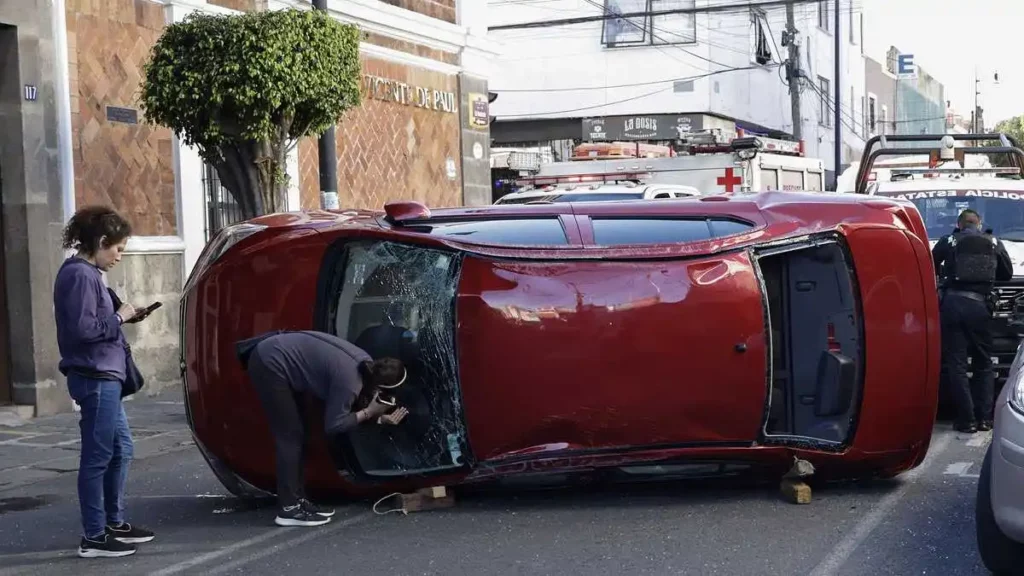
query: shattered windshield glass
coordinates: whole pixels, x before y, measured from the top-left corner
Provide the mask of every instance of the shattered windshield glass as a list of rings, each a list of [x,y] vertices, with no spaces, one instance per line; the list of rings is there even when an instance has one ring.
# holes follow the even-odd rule
[[[910,200],[916,207],[924,220],[930,240],[936,240],[954,230],[958,216],[962,211],[969,208],[976,211],[981,215],[984,228],[991,229],[996,237],[1009,241],[1024,241],[1024,193],[999,191],[995,192],[960,191],[928,191],[882,195]]]
[[[465,452],[454,342],[454,305],[459,261],[455,253],[388,242],[356,242],[346,245],[340,290],[335,296],[335,334],[356,344],[375,358],[394,357],[403,361],[409,371],[406,381],[392,392],[397,405],[408,409],[409,415],[398,426],[382,425],[360,426],[348,436],[352,455],[364,473],[374,475],[390,475],[406,471],[439,469],[460,465],[461,454]]]

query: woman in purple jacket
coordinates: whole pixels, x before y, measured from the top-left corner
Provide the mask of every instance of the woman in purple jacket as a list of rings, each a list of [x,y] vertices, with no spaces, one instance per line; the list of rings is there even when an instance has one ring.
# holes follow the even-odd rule
[[[141,320],[131,304],[125,303],[116,311],[101,275],[119,263],[131,232],[130,224],[112,209],[100,206],[84,207],[74,215],[64,230],[63,247],[78,252],[63,263],[56,277],[54,289],[54,306],[58,343],[61,358],[59,369],[66,377],[70,395],[80,406],[81,453],[78,477],[78,491],[84,532],[78,550],[80,557],[119,557],[135,554],[135,544],[151,541],[154,533],[124,521],[123,493],[133,449],[132,437],[122,403],[121,392],[126,373],[126,344],[122,329],[123,323]]]

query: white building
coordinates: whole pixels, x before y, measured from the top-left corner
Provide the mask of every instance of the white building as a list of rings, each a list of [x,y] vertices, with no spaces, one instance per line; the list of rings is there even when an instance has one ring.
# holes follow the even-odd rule
[[[599,137],[671,141],[678,125],[693,130],[719,128],[731,133],[737,128],[778,137],[793,134],[791,103],[783,64],[789,56],[782,39],[786,26],[786,6],[773,2],[762,8],[721,8],[732,3],[716,0],[489,0],[490,37],[503,45],[491,79],[492,90],[500,95],[493,105],[492,139],[495,146],[535,145],[550,142],[563,157],[573,144]],[[797,2],[793,8],[801,53],[800,67],[808,79],[801,96],[802,135],[807,155],[824,159],[827,170],[833,171],[834,145],[832,99],[834,87],[834,2]],[[864,144],[864,70],[861,9],[851,8],[849,0],[840,0],[842,53],[843,164],[856,160]],[[501,30],[500,25],[600,16],[604,13],[628,14],[690,8],[698,12],[600,20],[568,25]]]

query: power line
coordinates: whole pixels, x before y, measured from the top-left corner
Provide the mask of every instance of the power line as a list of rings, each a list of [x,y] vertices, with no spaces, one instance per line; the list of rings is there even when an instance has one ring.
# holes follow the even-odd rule
[[[763,69],[781,66],[781,64],[774,64],[767,66],[753,66],[725,69],[694,76],[670,78],[644,82],[635,82],[626,84],[599,86],[551,88],[521,89],[504,89],[492,88],[491,91],[501,93],[535,93],[558,92],[581,91],[624,88],[655,85],[670,82],[680,82],[691,81],[704,78],[716,74],[741,70],[756,69]]]
[[[759,2],[727,3],[711,5],[698,8],[686,8],[644,11],[627,13],[607,13],[597,16],[589,16],[499,25],[488,27],[488,31],[508,30],[532,28],[543,28],[578,24],[616,19],[646,18],[671,15],[708,13],[732,11],[746,11],[752,9],[779,6],[784,6],[788,4],[819,4],[832,0],[766,0]]]
[[[514,118],[532,118],[540,116],[559,114],[565,114],[595,109],[638,100],[660,93],[665,92],[673,87],[669,86],[643,94],[615,101],[588,106],[565,110],[526,114],[498,115],[498,120]],[[753,69],[763,69],[763,66],[748,66],[710,72],[702,75],[689,78],[694,80],[725,73]]]

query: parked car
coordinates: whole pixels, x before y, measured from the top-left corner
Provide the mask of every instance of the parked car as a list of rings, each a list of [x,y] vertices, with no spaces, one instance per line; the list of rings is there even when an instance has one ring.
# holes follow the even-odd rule
[[[637,182],[585,182],[572,184],[562,183],[526,188],[520,191],[503,196],[494,203],[501,205],[560,203],[571,203],[605,201],[645,200],[658,200],[695,197],[702,195],[699,190],[691,186],[664,184],[649,184]]]
[[[798,457],[812,462],[823,477],[892,477],[920,464],[928,450],[937,400],[939,325],[935,280],[921,216],[909,202],[862,196],[774,192],[755,195],[678,200],[452,208],[432,211],[415,202],[390,203],[383,211],[314,212],[267,216],[224,229],[206,248],[183,290],[181,309],[181,361],[188,420],[198,447],[227,489],[243,497],[264,494],[274,487],[274,454],[265,416],[235,354],[236,341],[275,329],[314,329],[352,340],[374,355],[399,355],[412,369],[398,402],[415,408],[399,432],[370,424],[330,446],[322,433],[322,411],[311,409],[308,481],[311,493],[365,496],[433,485],[452,486],[543,474],[602,474],[641,479],[659,475],[716,474],[753,469],[783,475]]]
[[[976,536],[980,554],[986,567],[993,573],[1002,575],[1019,574],[1024,564],[1024,343],[1018,349],[1010,369],[1009,376],[995,403],[995,423],[990,444],[983,462],[977,489],[976,510]]]

